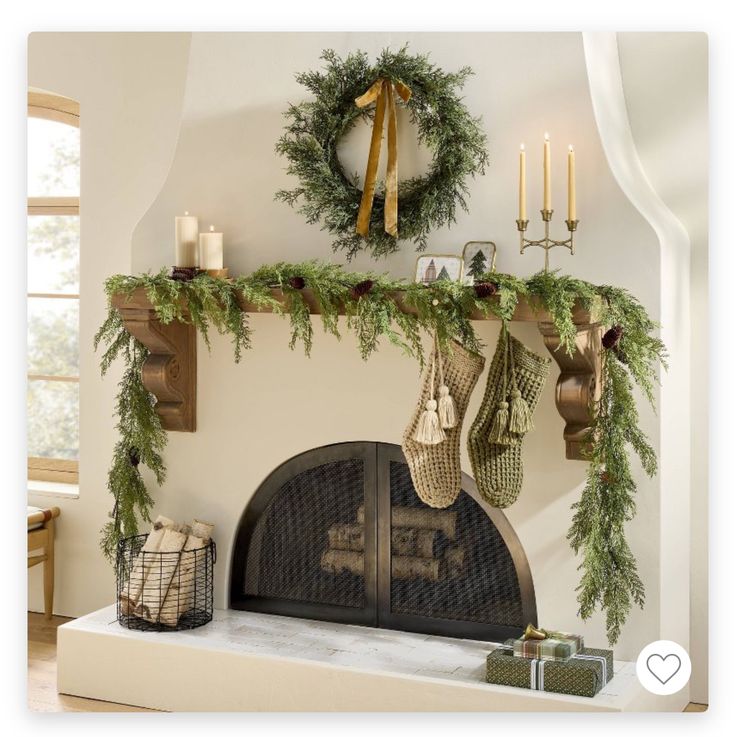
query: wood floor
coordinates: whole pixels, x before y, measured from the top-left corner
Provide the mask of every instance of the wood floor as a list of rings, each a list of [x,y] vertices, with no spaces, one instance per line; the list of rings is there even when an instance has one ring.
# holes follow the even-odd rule
[[[39,712],[144,712],[152,710],[120,704],[58,694],[56,688],[56,628],[70,619],[62,617],[54,616],[51,621],[45,620],[42,614],[28,612],[28,710]],[[689,703],[684,712],[705,712],[709,707],[704,704]]]
[[[58,694],[56,684],[56,630],[58,626],[67,622],[67,618],[54,616],[50,622],[44,619],[42,614],[28,612],[28,710],[36,712],[142,712],[151,710],[119,704]]]

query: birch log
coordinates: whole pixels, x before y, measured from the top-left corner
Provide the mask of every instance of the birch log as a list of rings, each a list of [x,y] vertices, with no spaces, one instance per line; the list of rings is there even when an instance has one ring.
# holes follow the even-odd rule
[[[194,605],[196,581],[201,580],[201,566],[206,564],[207,548],[214,528],[212,524],[195,520],[190,527],[191,531],[187,538],[180,556],[178,564],[170,583],[160,613],[160,621],[164,624],[172,627],[176,626],[181,616],[190,610]]]
[[[406,527],[393,527],[391,531],[391,546],[392,554],[403,556],[413,556],[429,558],[441,558],[448,546],[447,538],[441,530],[435,529],[425,529]],[[364,526],[360,524],[337,523],[328,528],[328,537],[329,547],[336,550],[345,550],[363,552],[365,548]]]
[[[404,556],[392,555],[391,559],[392,577],[397,580],[420,579],[435,583],[445,580],[447,573],[447,565],[445,559],[425,558],[414,556]],[[321,567],[323,571],[333,574],[349,573],[355,575],[364,575],[364,556],[362,552],[342,550],[328,549],[321,554]]]
[[[391,524],[395,527],[404,527],[424,529],[439,530],[444,533],[447,538],[454,541],[457,534],[457,513],[453,511],[436,509],[428,507],[409,507],[393,505],[391,509]],[[362,525],[365,521],[365,508],[361,505],[357,511],[357,522]]]
[[[399,580],[414,579],[420,578],[432,582],[440,582],[444,577],[444,561],[438,559],[428,558],[423,558],[415,556],[402,556],[392,555],[391,560],[391,569],[392,577]]]
[[[142,589],[140,599],[134,610],[135,615],[152,622],[158,622],[161,609],[173,576],[178,566],[179,558],[188,536],[184,533],[171,528],[166,528],[157,553],[151,557],[156,559],[151,566]]]
[[[188,535],[179,562],[167,591],[160,613],[160,622],[168,626],[174,627],[178,623],[179,617],[190,609],[193,601],[197,556],[205,554],[206,541],[193,535]]]
[[[158,551],[166,529],[174,527],[176,522],[160,514],[154,522],[151,532],[149,533],[134,562],[124,591],[120,595],[121,612],[126,616],[131,614],[139,599],[146,578],[156,556],[146,554]]]
[[[337,550],[329,548],[322,553],[321,560],[321,567],[323,571],[334,574],[339,574],[345,572],[357,575],[364,575],[364,554],[360,552],[345,550]]]
[[[361,552],[364,551],[364,526],[359,524],[337,523],[328,528],[328,537],[329,547],[336,550],[344,550]]]

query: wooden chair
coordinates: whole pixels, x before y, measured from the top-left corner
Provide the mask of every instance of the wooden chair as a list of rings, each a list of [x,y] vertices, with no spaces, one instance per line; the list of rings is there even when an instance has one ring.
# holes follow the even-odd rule
[[[57,507],[42,509],[28,506],[28,569],[40,563],[44,563],[44,613],[46,619],[51,619],[53,611],[54,577],[54,554],[55,518],[59,516],[61,510]],[[30,555],[30,553],[41,550],[40,554]]]

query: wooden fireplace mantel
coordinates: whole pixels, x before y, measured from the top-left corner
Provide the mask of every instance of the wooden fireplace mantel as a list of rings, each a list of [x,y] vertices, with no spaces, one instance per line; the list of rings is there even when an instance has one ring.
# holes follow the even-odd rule
[[[151,352],[141,372],[144,385],[158,400],[156,408],[166,430],[192,432],[196,431],[196,372],[197,368],[196,333],[193,325],[176,321],[166,324],[160,321],[143,287],[128,296],[121,294],[112,296],[112,305],[120,311],[125,327]],[[577,328],[574,353],[570,356],[560,347],[560,339],[548,312],[535,308],[534,303],[520,297],[512,321],[537,323],[547,348],[560,368],[556,389],[556,403],[558,411],[566,423],[563,434],[567,459],[583,459],[582,453],[590,425],[590,405],[600,394],[601,363],[600,358],[602,328],[593,315],[578,305],[573,309],[573,321]],[[311,314],[320,314],[318,303],[310,289],[304,289],[303,294]],[[408,315],[416,311],[405,302],[403,292],[396,292],[395,299],[400,309]],[[242,300],[241,306],[245,312],[272,312],[254,305]],[[497,320],[496,315],[471,314],[473,320]],[[272,296],[283,304],[284,298],[281,289],[272,289]]]

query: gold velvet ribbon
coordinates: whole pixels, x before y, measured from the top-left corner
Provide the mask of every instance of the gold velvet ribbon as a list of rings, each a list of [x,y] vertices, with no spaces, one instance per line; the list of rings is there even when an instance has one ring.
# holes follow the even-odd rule
[[[361,96],[355,99],[357,107],[363,108],[375,101],[376,105],[364,186],[357,221],[356,230],[360,235],[367,236],[369,231],[371,214],[376,185],[385,114],[388,108],[388,154],[385,183],[384,228],[386,232],[394,237],[398,237],[398,177],[397,154],[397,126],[394,93],[398,94],[405,103],[411,98],[411,90],[400,82],[393,82],[387,78],[380,78]]]

